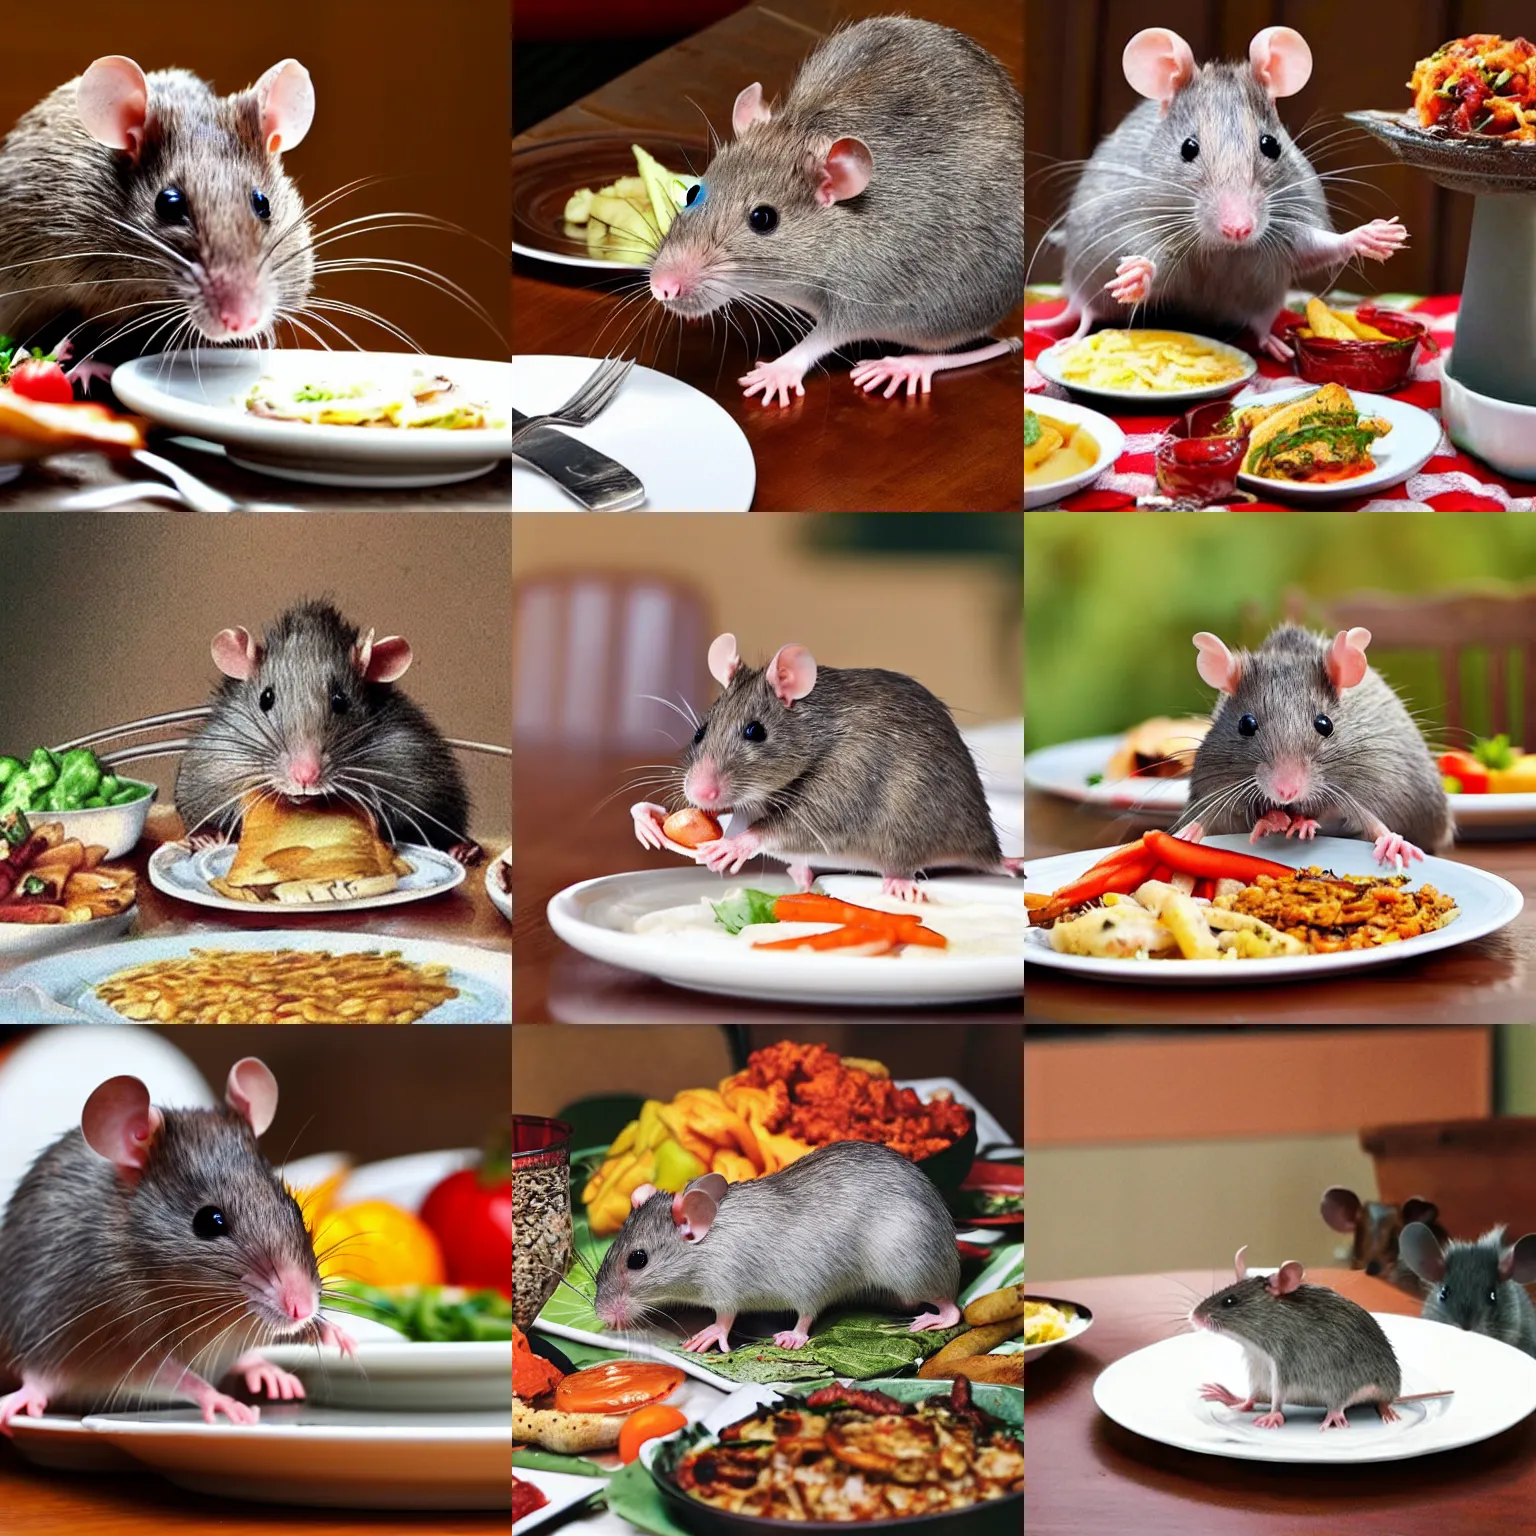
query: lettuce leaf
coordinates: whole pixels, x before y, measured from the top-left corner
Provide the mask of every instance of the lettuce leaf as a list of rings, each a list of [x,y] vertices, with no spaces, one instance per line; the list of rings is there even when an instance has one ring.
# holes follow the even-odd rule
[[[718,922],[733,936],[749,925],[776,922],[773,907],[777,898],[775,894],[751,889],[745,889],[731,894],[723,902],[711,903]]]

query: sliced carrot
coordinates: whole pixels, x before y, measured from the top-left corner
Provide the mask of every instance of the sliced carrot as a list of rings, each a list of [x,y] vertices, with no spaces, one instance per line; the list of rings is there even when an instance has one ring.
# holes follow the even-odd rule
[[[754,943],[753,947],[760,950],[781,951],[803,950],[816,951],[844,950],[863,955],[878,955],[890,952],[901,940],[889,931],[882,932],[849,924],[820,933],[784,940]]]
[[[924,926],[921,917],[915,914],[893,913],[861,906],[816,893],[804,893],[779,897],[774,902],[774,915],[780,921],[835,922],[893,935],[902,943],[914,943],[932,947],[948,947],[943,936]]]
[[[1150,876],[1156,862],[1156,856],[1145,851],[1137,857],[1109,867],[1100,867],[1086,872],[1074,881],[1052,893],[1053,903],[1062,902],[1068,908],[1080,905],[1112,891],[1124,894],[1132,892]]]
[[[1169,884],[1173,877],[1173,871],[1167,863],[1159,863],[1153,869],[1149,876],[1150,880]]]
[[[1292,867],[1238,852],[1191,842],[1160,831],[1146,833],[1145,842],[1152,854],[1178,871],[1209,879],[1234,878],[1250,884],[1261,874],[1284,879],[1296,873]]]

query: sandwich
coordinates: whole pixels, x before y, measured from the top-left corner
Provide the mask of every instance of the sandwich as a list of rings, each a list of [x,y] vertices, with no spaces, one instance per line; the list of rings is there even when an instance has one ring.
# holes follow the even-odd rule
[[[388,893],[397,887],[399,877],[413,870],[380,836],[372,817],[361,806],[324,800],[298,801],[264,796],[246,805],[237,853],[227,875],[208,882],[217,892],[233,900],[295,904],[355,899]]]
[[[1315,483],[1353,479],[1376,468],[1370,450],[1374,440],[1391,432],[1391,423],[1381,418],[1362,418],[1349,392],[1337,383],[1330,383],[1303,397],[1280,405],[1249,407],[1234,414],[1235,427],[1251,434],[1241,472],[1270,479]]]
[[[1143,722],[1126,734],[1105,766],[1103,776],[1106,781],[1116,781],[1135,776],[1158,777],[1180,777],[1189,775],[1196,750],[1210,728],[1211,722],[1208,718],[1182,718],[1156,717]]]

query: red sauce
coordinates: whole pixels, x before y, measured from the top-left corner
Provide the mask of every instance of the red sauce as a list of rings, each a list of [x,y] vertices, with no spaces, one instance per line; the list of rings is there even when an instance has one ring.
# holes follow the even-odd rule
[[[547,1497],[535,1485],[519,1480],[514,1473],[512,1480],[512,1520],[514,1525],[519,1520],[545,1506],[548,1502]]]
[[[1155,452],[1157,483],[1164,495],[1174,498],[1214,503],[1232,495],[1236,489],[1238,469],[1248,448],[1248,435],[1206,435],[1222,424],[1230,409],[1225,402],[1199,407],[1171,425]]]

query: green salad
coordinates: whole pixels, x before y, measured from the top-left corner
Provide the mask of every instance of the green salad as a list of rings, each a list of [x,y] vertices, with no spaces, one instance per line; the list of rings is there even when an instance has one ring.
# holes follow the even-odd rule
[[[340,1294],[326,1296],[333,1308],[383,1323],[417,1342],[510,1342],[512,1335],[512,1311],[510,1297],[492,1289],[476,1290],[450,1286],[406,1286],[378,1287],[351,1281],[336,1281],[332,1288]]]
[[[26,812],[59,812],[126,804],[147,797],[151,792],[148,786],[126,783],[106,768],[89,748],[77,748],[59,754],[40,746],[26,760],[0,755],[0,815],[16,809]]]

